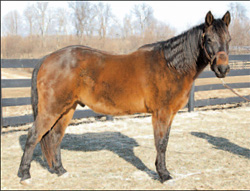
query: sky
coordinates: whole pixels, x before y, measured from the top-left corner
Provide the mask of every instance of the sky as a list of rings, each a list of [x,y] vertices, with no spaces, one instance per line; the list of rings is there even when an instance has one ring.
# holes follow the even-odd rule
[[[213,14],[215,18],[221,18],[226,12],[229,8],[229,4],[232,2],[237,2],[242,4],[247,10],[247,15],[250,19],[250,1],[104,1],[102,2],[110,4],[113,13],[121,23],[123,18],[127,14],[129,14],[135,4],[145,3],[149,5],[153,8],[155,18],[169,25],[176,30],[177,33],[180,33],[204,21],[206,13],[210,10]],[[1,1],[1,21],[5,14],[12,10],[17,10],[21,14],[27,5],[36,1],[25,1]],[[54,7],[61,7],[68,8],[68,1],[49,1],[49,6]],[[98,3],[98,1],[94,1],[93,3]]]

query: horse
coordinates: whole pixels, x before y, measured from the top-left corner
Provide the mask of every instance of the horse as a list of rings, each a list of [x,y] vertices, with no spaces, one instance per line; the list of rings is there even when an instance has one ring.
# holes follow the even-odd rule
[[[125,115],[139,113],[152,113],[152,123],[154,134],[154,141],[157,153],[155,164],[161,183],[172,178],[166,167],[165,156],[172,122],[178,110],[184,107],[187,103],[193,82],[208,64],[218,78],[224,78],[230,70],[228,63],[229,43],[231,39],[228,29],[231,17],[228,10],[221,19],[215,19],[210,10],[205,17],[205,22],[194,27],[168,40],[142,46],[132,53],[120,55],[106,52],[85,46],[77,45],[63,48],[43,57],[33,70],[32,77],[31,98],[34,117],[34,122],[28,133],[24,151],[17,175],[21,178],[21,183],[28,183],[31,178],[30,167],[35,146],[40,142],[42,151],[50,168],[59,176],[67,172],[62,165],[60,149],[60,145],[67,127],[78,104],[84,108],[85,104],[95,112],[107,115]]]

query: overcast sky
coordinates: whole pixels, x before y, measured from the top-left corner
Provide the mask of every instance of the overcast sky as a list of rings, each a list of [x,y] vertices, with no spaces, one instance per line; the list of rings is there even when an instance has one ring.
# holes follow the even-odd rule
[[[127,14],[129,14],[135,4],[145,3],[149,5],[153,8],[155,18],[168,24],[175,29],[179,33],[191,27],[200,23],[204,20],[206,14],[210,9],[216,18],[222,17],[229,8],[229,4],[235,1],[102,1],[105,3],[109,3],[111,6],[113,14],[122,22],[123,17]],[[1,1],[1,21],[5,14],[12,10],[17,10],[21,14],[28,3],[33,3],[36,1]],[[68,8],[68,1],[49,1],[49,6],[54,7],[61,7]],[[250,1],[236,1],[242,4],[247,10],[246,14],[250,19]],[[91,3],[99,3],[95,1]]]

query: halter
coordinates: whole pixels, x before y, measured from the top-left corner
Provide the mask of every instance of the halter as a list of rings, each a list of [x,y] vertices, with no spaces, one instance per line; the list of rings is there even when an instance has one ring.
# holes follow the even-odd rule
[[[208,53],[205,47],[205,43],[204,39],[205,33],[203,33],[202,36],[202,41],[201,46],[204,51],[206,56],[209,61],[209,63],[211,66],[216,56],[216,54],[211,57]]]

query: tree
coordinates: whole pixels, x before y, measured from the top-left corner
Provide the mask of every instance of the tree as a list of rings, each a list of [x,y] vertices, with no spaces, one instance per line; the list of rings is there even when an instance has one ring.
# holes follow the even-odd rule
[[[47,2],[37,2],[35,7],[36,9],[37,14],[36,18],[38,21],[39,28],[41,36],[43,37],[48,33],[50,25],[52,22],[52,17],[53,19],[52,12],[48,7],[49,3]]]
[[[3,28],[6,33],[6,34],[11,35],[19,35],[21,34],[22,20],[21,15],[15,10],[13,11],[11,11],[4,16],[3,21]]]
[[[132,18],[131,13],[129,16],[127,13],[123,19],[123,28],[122,26],[123,30],[123,38],[128,38],[128,37],[133,35],[134,31],[132,22]]]
[[[135,5],[132,11],[133,16],[134,15],[136,19],[135,26],[138,26],[139,34],[141,34],[141,35],[145,32],[146,28],[148,28],[154,20],[153,11],[152,7],[144,3],[143,4],[137,5]]]
[[[242,4],[238,3],[231,3],[229,4],[230,10],[232,21],[239,20],[245,20],[247,18],[246,14],[247,10],[246,9]]]
[[[29,30],[29,35],[32,36],[35,31],[35,27],[37,14],[34,4],[30,5],[28,5],[25,9],[23,13],[25,19],[28,24]]]
[[[62,8],[59,8],[55,10],[55,23],[56,33],[59,34],[64,35],[62,34],[67,34],[68,30],[67,32],[68,16],[68,15],[66,10]]]
[[[76,31],[77,36],[81,38],[82,38],[84,34],[88,36],[92,36],[93,34],[95,24],[95,20],[96,14],[94,6],[89,2],[83,2],[77,1],[75,2],[71,2],[68,4],[72,11],[72,16],[74,24],[74,27]]]
[[[108,27],[110,26],[112,19],[115,16],[112,13],[111,6],[108,4],[104,4],[101,2],[99,3],[98,3],[96,7],[97,19],[97,29],[99,36],[101,39],[105,39],[107,34]]]
[[[238,3],[230,3],[229,8],[230,6],[231,20],[230,28],[229,28],[232,40],[231,45],[236,46],[249,46],[250,42],[250,21],[248,17],[246,15],[246,9],[242,4]]]

